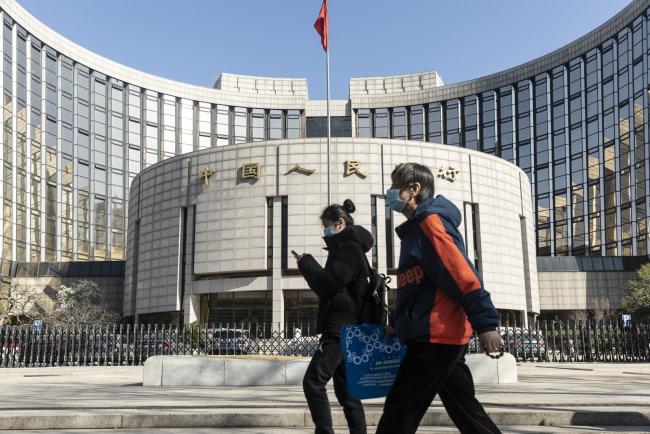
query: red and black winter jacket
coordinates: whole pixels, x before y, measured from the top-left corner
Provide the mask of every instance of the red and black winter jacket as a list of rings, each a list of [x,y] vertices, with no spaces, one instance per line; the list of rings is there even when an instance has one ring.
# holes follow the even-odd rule
[[[401,240],[400,260],[398,269],[396,307],[390,320],[401,342],[422,342],[459,345],[467,344],[473,328],[479,333],[496,329],[498,325],[498,316],[489,294],[484,288],[480,276],[467,257],[463,241],[458,229],[461,222],[461,214],[457,207],[442,195],[426,200],[419,204],[411,217],[403,224],[395,229]]]

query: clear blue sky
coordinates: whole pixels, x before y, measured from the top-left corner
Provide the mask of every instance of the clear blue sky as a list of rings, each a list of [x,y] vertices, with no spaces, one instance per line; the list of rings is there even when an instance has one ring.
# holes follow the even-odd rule
[[[319,38],[312,27],[322,0],[115,0],[104,2],[97,0],[19,0],[20,4],[39,20],[74,42],[110,59],[149,73],[210,88],[220,72],[227,72],[252,75],[308,78],[310,99],[325,98],[324,58]],[[523,63],[560,47],[593,29],[614,15],[628,4],[630,0],[400,0],[330,0],[331,88],[333,98],[347,99],[349,77],[392,75],[437,70],[447,84],[486,75]]]

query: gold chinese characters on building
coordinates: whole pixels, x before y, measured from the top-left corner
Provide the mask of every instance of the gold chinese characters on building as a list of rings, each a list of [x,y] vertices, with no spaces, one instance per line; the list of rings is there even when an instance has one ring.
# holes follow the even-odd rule
[[[460,171],[450,166],[446,167],[442,167],[438,169],[437,177],[448,181],[453,183],[459,175]]]
[[[261,175],[261,168],[259,163],[245,163],[241,168],[241,180],[247,180],[252,179],[256,180],[260,179]]]
[[[306,167],[301,164],[295,164],[284,174],[285,176],[294,173],[302,174],[308,176],[312,174],[317,170],[313,169],[310,169]]]
[[[209,184],[209,179],[215,172],[213,169],[209,168],[205,168],[200,170],[198,177],[203,180],[204,185],[207,187]]]
[[[345,161],[345,175],[346,177],[355,174],[362,178],[366,178],[368,176],[367,173],[363,172],[360,167],[361,163],[359,160],[347,160],[349,161]]]

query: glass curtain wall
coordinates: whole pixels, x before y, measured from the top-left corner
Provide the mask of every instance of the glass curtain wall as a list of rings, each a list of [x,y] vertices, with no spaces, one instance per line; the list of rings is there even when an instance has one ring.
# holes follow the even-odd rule
[[[356,137],[401,138],[405,137],[472,149],[495,155],[519,165],[532,184],[538,255],[615,256],[647,255],[648,123],[648,34],[650,30],[647,17],[643,14],[610,39],[566,63],[523,81],[477,94],[419,105],[355,110]]]
[[[1,64],[2,121],[0,174],[2,181],[0,196],[3,206],[0,239],[1,258],[16,261],[91,261],[123,260],[125,256],[128,200],[128,186],[141,170],[166,158],[197,150],[243,142],[303,137],[302,110],[271,110],[263,108],[235,107],[192,100],[141,88],[93,70],[59,53],[31,35],[4,12],[0,11],[2,19]]]

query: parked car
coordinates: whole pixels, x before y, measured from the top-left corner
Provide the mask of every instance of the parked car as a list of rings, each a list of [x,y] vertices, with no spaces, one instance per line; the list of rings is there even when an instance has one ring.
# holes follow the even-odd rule
[[[200,337],[198,345],[206,354],[231,355],[249,354],[251,350],[251,341],[248,330],[239,329],[214,328],[216,329],[208,329],[205,338]]]
[[[299,356],[308,357],[313,355],[320,346],[320,334],[315,336],[303,336],[299,334],[293,338],[288,340],[282,347],[279,352],[280,355],[291,356]]]
[[[3,340],[0,344],[0,366],[8,365],[11,366],[18,363],[21,359],[22,351],[23,353],[24,343],[19,342],[19,339],[15,339],[11,336],[6,338],[6,342]]]

